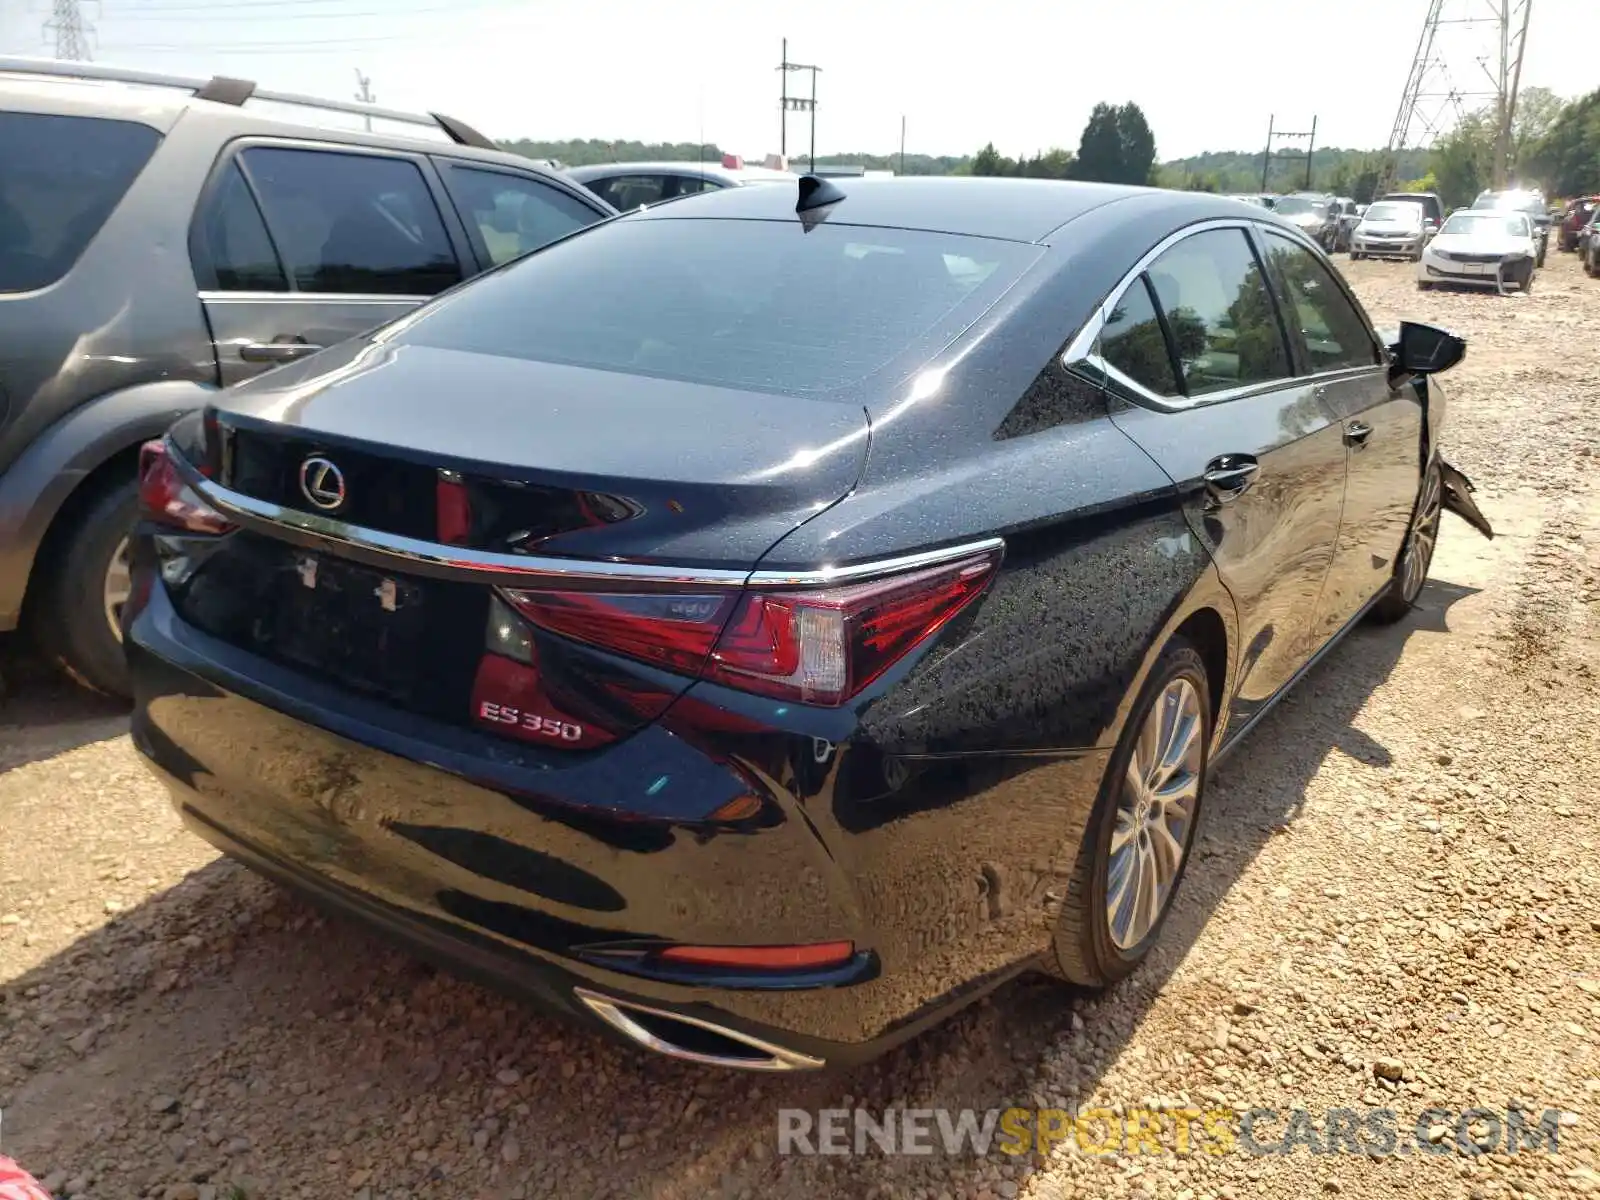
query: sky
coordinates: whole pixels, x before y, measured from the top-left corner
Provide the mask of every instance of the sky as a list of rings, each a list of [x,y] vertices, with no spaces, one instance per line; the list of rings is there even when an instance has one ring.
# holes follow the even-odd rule
[[[361,71],[382,106],[447,112],[498,138],[708,141],[752,159],[779,150],[778,62],[787,36],[790,60],[818,65],[817,154],[896,151],[904,117],[908,152],[965,155],[990,141],[1010,156],[1061,146],[1073,149],[1094,103],[1136,101],[1146,113],[1162,160],[1213,150],[1260,150],[1272,119],[1279,129],[1307,130],[1316,117],[1318,145],[1368,148],[1386,144],[1426,12],[1428,0],[1232,0],[1214,5],[1172,0],[1110,0],[1050,7],[1035,0],[812,0],[784,5],[764,0],[109,0],[82,0],[95,60],[185,75],[246,77],[278,90],[351,98]],[[1596,87],[1592,38],[1573,34],[1598,22],[1592,0],[1540,0],[1530,27],[1521,83],[1575,96]],[[1452,25],[1435,48],[1446,66],[1428,89],[1482,92],[1491,85],[1478,60],[1491,48],[1491,26]],[[0,0],[0,54],[49,55],[54,46],[42,31],[52,0]],[[804,153],[811,135],[807,115],[790,114],[788,150]],[[1492,0],[1445,0],[1453,15],[1486,15]],[[791,82],[808,90],[810,76],[798,73]]]

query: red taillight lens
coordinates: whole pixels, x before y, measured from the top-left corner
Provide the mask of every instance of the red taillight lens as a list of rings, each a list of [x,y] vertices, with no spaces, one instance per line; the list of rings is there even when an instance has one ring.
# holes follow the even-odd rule
[[[209,534],[222,534],[234,529],[233,524],[203,501],[184,481],[168,454],[165,441],[159,439],[144,443],[140,449],[139,472],[139,498],[144,514],[151,520],[191,532]]]
[[[820,590],[705,594],[659,593],[640,594],[515,590],[504,594],[520,614],[542,628],[683,674],[695,675],[746,691],[818,705],[839,705],[860,692],[916,647],[939,630],[982,593],[1000,561],[999,550],[939,566],[862,583]]]
[[[715,644],[735,594],[638,593],[634,594],[508,590],[503,594],[517,611],[539,627],[680,673],[697,674]]]

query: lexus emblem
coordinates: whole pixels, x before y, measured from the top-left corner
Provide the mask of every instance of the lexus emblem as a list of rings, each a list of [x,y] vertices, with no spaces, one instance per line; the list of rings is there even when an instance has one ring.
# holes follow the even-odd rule
[[[341,469],[327,458],[315,456],[306,459],[301,465],[299,471],[300,489],[313,506],[325,511],[332,511],[342,506],[347,497],[345,478]]]

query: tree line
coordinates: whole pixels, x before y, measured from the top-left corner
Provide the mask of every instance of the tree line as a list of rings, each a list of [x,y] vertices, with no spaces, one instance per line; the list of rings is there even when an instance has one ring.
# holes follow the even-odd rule
[[[1157,164],[1155,136],[1138,104],[1096,104],[1082,130],[1076,151],[1057,146],[1012,158],[1002,154],[992,142],[970,156],[854,153],[818,156],[816,166],[859,166],[911,175],[975,175],[1071,179],[1153,185],[1188,190],[1248,193],[1262,190],[1263,151],[1211,152]],[[1520,95],[1508,152],[1512,180],[1541,187],[1553,198],[1600,192],[1600,90],[1568,101],[1543,88],[1528,87]],[[1456,128],[1429,149],[1406,150],[1396,157],[1392,185],[1412,190],[1438,191],[1448,207],[1468,203],[1493,180],[1494,113],[1487,109],[1465,115]],[[721,162],[724,152],[718,145],[595,139],[544,141],[521,139],[501,143],[505,148],[535,158],[557,160],[568,166],[650,160]],[[1312,188],[1370,203],[1385,177],[1384,151],[1322,147],[1315,150],[1310,163]],[[1290,191],[1305,187],[1306,158],[1292,153],[1267,160],[1267,191]],[[810,164],[802,157],[791,157],[791,166],[804,170]]]

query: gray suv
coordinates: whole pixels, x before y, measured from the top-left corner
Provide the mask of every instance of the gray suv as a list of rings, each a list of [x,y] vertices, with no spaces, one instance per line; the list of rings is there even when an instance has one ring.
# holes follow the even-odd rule
[[[616,213],[609,205],[564,175],[507,152],[457,121],[262,91],[239,79],[188,80],[86,64],[0,58],[0,463],[0,634],[26,622],[43,646],[81,683],[115,695],[127,692],[119,611],[128,593],[127,536],[135,519],[138,447],[226,386],[384,323],[475,274]]]

